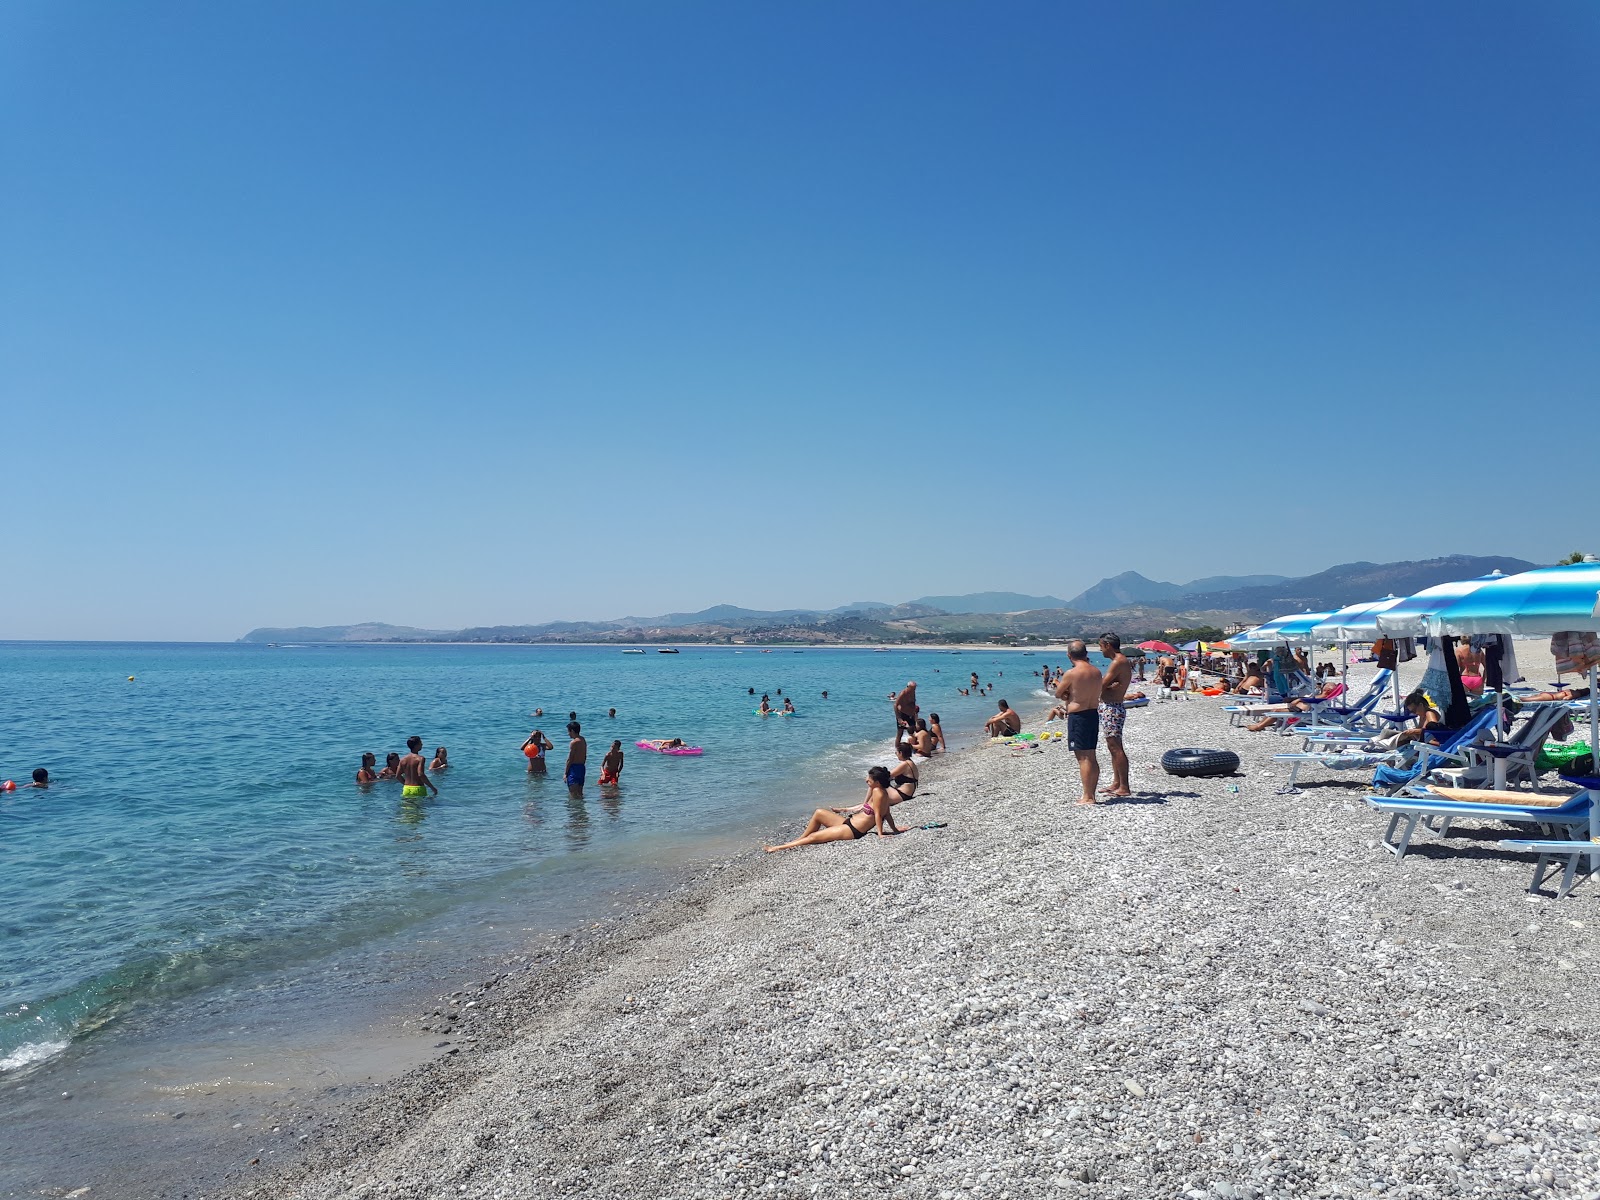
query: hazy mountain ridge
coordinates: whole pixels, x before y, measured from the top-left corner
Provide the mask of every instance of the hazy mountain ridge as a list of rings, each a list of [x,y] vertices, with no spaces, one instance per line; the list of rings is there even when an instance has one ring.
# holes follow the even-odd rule
[[[856,641],[937,641],[1019,637],[1055,638],[1097,634],[1111,629],[1127,632],[1255,622],[1303,609],[1329,609],[1390,594],[1407,595],[1437,583],[1481,575],[1497,569],[1509,574],[1532,568],[1535,564],[1511,557],[1454,555],[1431,559],[1380,564],[1365,562],[1341,564],[1313,575],[1291,579],[1275,576],[1218,576],[1194,582],[1238,584],[1240,580],[1271,580],[1207,592],[1184,591],[1189,586],[1153,581],[1131,571],[1101,581],[1068,604],[1053,597],[1000,592],[924,598],[898,605],[858,602],[829,610],[756,610],[721,604],[697,612],[601,621],[561,621],[440,631],[370,622],[357,625],[255,629],[239,640],[247,642],[478,642],[801,641],[822,644]],[[974,606],[957,612],[930,602],[938,600]]]

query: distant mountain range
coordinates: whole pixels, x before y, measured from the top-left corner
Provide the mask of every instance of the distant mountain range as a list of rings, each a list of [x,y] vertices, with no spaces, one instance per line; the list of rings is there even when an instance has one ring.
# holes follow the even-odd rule
[[[1086,612],[1099,612],[1130,605],[1153,605],[1171,609],[1184,606],[1183,602],[1189,595],[1286,582],[1286,577],[1275,575],[1215,576],[1180,584],[1150,580],[1136,572],[1129,571],[1101,581],[1060,606]]]
[[[1418,561],[1343,564],[1300,579],[1271,575],[1215,576],[1180,584],[1152,580],[1132,571],[1102,580],[1070,600],[1006,592],[924,597],[898,605],[860,601],[828,610],[753,610],[725,604],[694,612],[601,621],[564,621],[443,631],[374,623],[340,626],[255,629],[239,640],[257,643],[403,642],[746,641],[803,641],[818,644],[865,641],[930,642],[1008,638],[1062,638],[1114,629],[1126,633],[1256,622],[1295,611],[1330,609],[1391,594],[1404,596],[1435,584],[1500,571],[1511,574],[1537,565],[1517,558],[1457,555]]]

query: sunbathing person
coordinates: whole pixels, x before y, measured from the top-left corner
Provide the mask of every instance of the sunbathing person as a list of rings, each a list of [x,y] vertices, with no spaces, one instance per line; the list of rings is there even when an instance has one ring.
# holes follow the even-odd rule
[[[672,738],[670,739],[650,739],[649,744],[654,746],[660,750],[683,748],[685,744],[684,740],[680,738]]]
[[[917,729],[911,740],[911,744],[917,754],[931,758],[936,748],[936,740],[930,729],[927,721],[919,718],[917,722]]]
[[[985,722],[985,727],[991,737],[1003,737],[1012,736],[1021,731],[1023,719],[1009,706],[1008,701],[1002,698],[998,702],[999,712]]]
[[[1315,703],[1303,698],[1295,698],[1285,703],[1262,707],[1254,710],[1265,714],[1260,721],[1244,727],[1249,731],[1258,732],[1277,722],[1283,721],[1288,714],[1308,714],[1315,710]],[[1329,682],[1320,687],[1316,699],[1323,700],[1330,698],[1341,691],[1340,685]]]
[[[765,852],[772,853],[781,850],[844,840],[856,840],[875,830],[881,838],[902,832],[894,824],[890,810],[893,794],[888,770],[876,765],[867,772],[868,792],[862,806],[847,815],[828,809],[815,810],[803,834],[793,841],[764,847]]]
[[[1378,744],[1392,748],[1398,748],[1419,740],[1430,734],[1444,731],[1443,719],[1424,692],[1417,690],[1406,696],[1403,706],[1416,722],[1414,727],[1381,735],[1373,740]]]
[[[919,769],[912,757],[913,747],[911,742],[901,741],[895,745],[898,761],[890,771],[890,805],[912,798],[919,783]],[[929,737],[925,728],[921,732],[921,736]]]
[[[1589,688],[1585,686],[1571,686],[1567,687],[1558,687],[1553,690],[1537,693],[1521,698],[1523,702],[1536,702],[1567,701],[1587,699],[1589,695]]]
[[[1232,689],[1232,694],[1239,695],[1260,694],[1264,692],[1265,686],[1264,676],[1260,664],[1251,664],[1246,669],[1244,677],[1237,686]]]

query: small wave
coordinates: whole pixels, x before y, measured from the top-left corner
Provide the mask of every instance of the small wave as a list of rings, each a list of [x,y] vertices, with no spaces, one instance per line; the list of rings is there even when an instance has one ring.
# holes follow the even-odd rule
[[[0,1058],[0,1074],[25,1068],[44,1061],[67,1049],[70,1043],[65,1040],[28,1043],[22,1044],[5,1056]]]

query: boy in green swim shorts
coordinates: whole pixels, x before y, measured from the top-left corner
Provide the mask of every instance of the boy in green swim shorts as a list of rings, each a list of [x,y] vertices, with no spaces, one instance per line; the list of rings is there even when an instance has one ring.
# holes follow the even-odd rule
[[[402,796],[406,798],[423,797],[430,792],[437,797],[438,791],[426,774],[426,763],[421,753],[423,742],[419,736],[412,735],[406,743],[411,753],[401,758],[397,768],[397,774],[403,785]]]

